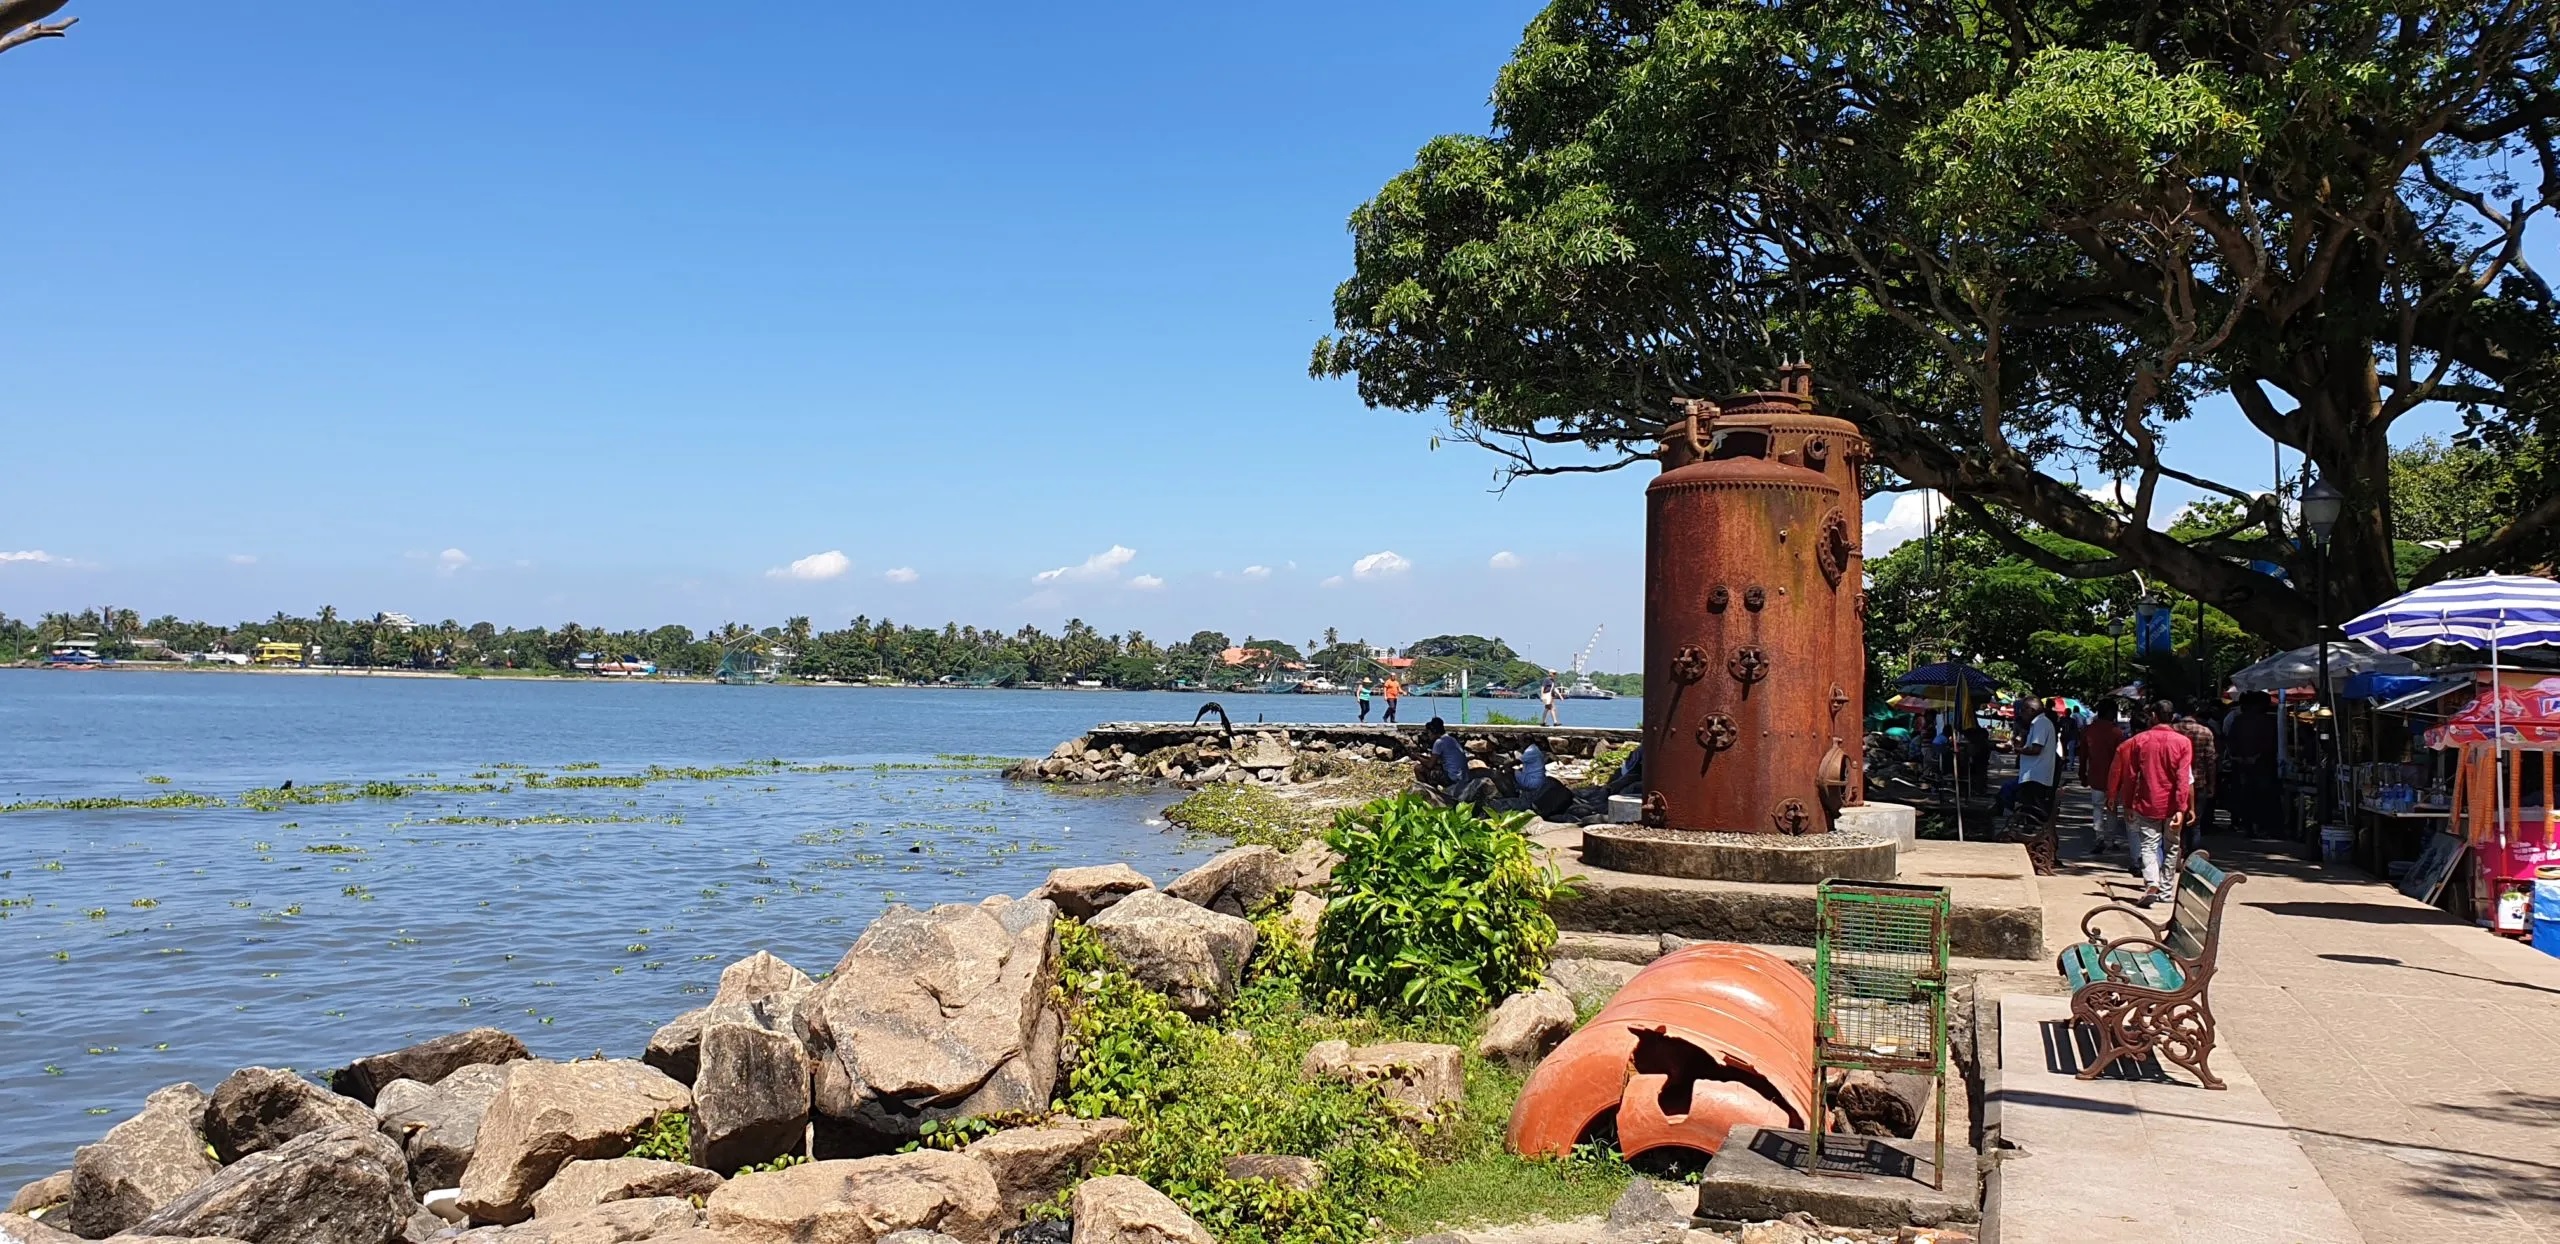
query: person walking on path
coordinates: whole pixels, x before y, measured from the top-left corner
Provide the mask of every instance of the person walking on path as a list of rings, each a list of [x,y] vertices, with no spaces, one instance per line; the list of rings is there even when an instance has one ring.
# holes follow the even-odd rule
[[[2109,806],[2106,794],[2113,760],[2125,736],[2117,723],[2117,704],[2113,698],[2102,698],[2097,702],[2092,720],[2080,730],[2080,780],[2088,790],[2092,816],[2092,844],[2090,855],[2095,858],[2120,849],[2124,830],[2123,822]]]
[[[1355,691],[1355,696],[1357,705],[1358,721],[1364,724],[1367,720],[1370,708],[1371,692],[1368,681],[1364,675],[1357,680]]]
[[[1404,689],[1398,677],[1391,673],[1386,677],[1382,691],[1384,706],[1382,721],[1389,723],[1396,722],[1398,704],[1404,693]]]
[[[1540,693],[1542,705],[1542,724],[1550,726],[1560,725],[1558,706],[1559,692],[1554,676],[1550,673],[1544,680]]]
[[[2194,762],[2192,741],[2175,727],[2175,706],[2164,700],[2149,707],[2148,726],[2118,746],[2111,762],[2106,799],[2109,807],[2124,816],[2137,848],[2137,868],[2147,887],[2141,906],[2172,897],[2180,846],[2179,834],[2194,808],[2190,775]],[[2137,723],[2146,716],[2137,709]]]
[[[2182,850],[2191,852],[2199,844],[2204,828],[2212,821],[2217,777],[2217,745],[2211,728],[2191,712],[2182,712],[2176,717],[2175,728],[2190,740],[2192,748],[2192,811],[2185,832]]]

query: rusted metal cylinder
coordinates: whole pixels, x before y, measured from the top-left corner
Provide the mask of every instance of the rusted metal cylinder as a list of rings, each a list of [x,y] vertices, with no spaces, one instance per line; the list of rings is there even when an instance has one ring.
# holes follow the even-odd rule
[[[1684,1148],[1714,1154],[1733,1126],[1801,1127],[1813,1112],[1814,994],[1803,975],[1780,958],[1754,948],[1719,944],[1713,952],[1667,956],[1636,975],[1587,1026],[1558,1046],[1530,1076],[1511,1116],[1507,1142],[1515,1154],[1564,1156],[1613,1114],[1620,1152],[1630,1157],[1658,1148]]]
[[[1863,468],[1872,458],[1870,445],[1853,422],[1817,413],[1812,402],[1810,369],[1792,364],[1781,371],[1781,389],[1688,404],[1692,422],[1679,426],[1665,446],[1665,463],[1696,458],[1752,457],[1791,463],[1822,473],[1842,490],[1849,518],[1850,568],[1843,581],[1851,586],[1840,595],[1834,653],[1839,694],[1833,698],[1832,734],[1840,740],[1847,766],[1841,802],[1852,805],[1864,802],[1865,681],[1863,555]]]
[[[1749,456],[1703,460],[1665,472],[1648,487],[1644,824],[1662,828],[1750,833],[1806,834],[1827,831],[1847,792],[1847,754],[1856,742],[1834,730],[1841,612],[1859,586],[1851,576],[1857,525],[1839,486],[1805,466]]]

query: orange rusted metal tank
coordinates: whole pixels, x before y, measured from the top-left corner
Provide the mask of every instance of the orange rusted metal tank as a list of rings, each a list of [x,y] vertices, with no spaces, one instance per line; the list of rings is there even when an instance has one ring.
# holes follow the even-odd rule
[[[1638,973],[1589,1024],[1557,1047],[1530,1076],[1509,1120],[1508,1144],[1516,1154],[1564,1156],[1587,1138],[1614,1131],[1620,1152],[1629,1158],[1654,1149],[1683,1148],[1713,1154],[1734,1126],[1801,1127],[1813,1114],[1814,995],[1809,981],[1785,960],[1750,947],[1708,943],[1669,955]]]
[[[1644,823],[1661,829],[1800,834],[1827,831],[1845,798],[1847,756],[1856,741],[1838,734],[1840,614],[1859,585],[1851,578],[1856,528],[1850,502],[1834,482],[1808,467],[1759,457],[1742,456],[1699,460],[1665,472],[1648,487]]]
[[[1687,403],[1689,419],[1666,439],[1662,458],[1668,467],[1708,458],[1752,457],[1792,463],[1823,474],[1841,489],[1849,517],[1847,569],[1835,621],[1838,628],[1832,652],[1837,678],[1830,698],[1832,734],[1842,746],[1840,804],[1863,804],[1866,661],[1863,640],[1866,600],[1863,584],[1863,469],[1872,457],[1870,444],[1853,422],[1817,413],[1813,404],[1811,368],[1791,363],[1780,370],[1780,388],[1713,401],[1693,400]]]

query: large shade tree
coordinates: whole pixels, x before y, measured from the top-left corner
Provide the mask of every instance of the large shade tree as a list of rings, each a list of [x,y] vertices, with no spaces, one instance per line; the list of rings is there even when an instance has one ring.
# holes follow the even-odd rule
[[[1352,218],[1356,271],[1336,292],[1337,333],[1316,347],[1315,374],[1353,377],[1371,405],[1447,412],[1462,437],[1502,452],[1508,474],[1603,470],[1639,461],[1687,399],[1762,387],[1790,355],[1811,362],[1824,406],[1861,423],[1897,485],[1935,488],[2014,554],[2076,577],[2143,571],[2224,608],[2253,631],[2288,644],[2310,638],[2316,578],[2268,482],[2270,453],[2208,464],[2168,452],[2191,419],[2235,419],[2308,460],[2350,499],[2332,544],[2332,621],[2396,591],[2389,434],[2412,410],[2458,408],[2473,441],[2503,455],[2493,525],[2430,557],[2416,580],[2547,561],[2560,520],[2554,397],[2560,394],[2560,315],[2526,248],[2560,188],[2560,101],[2549,56],[2560,0],[2080,4],[2033,0],[1559,0],[1534,19],[1495,88],[1492,132],[1438,138]],[[2171,535],[2165,480],[2230,501],[2229,523]],[[2032,528],[2103,554],[2074,560],[2023,536]],[[2121,480],[2123,500],[2099,500],[2084,485]]]

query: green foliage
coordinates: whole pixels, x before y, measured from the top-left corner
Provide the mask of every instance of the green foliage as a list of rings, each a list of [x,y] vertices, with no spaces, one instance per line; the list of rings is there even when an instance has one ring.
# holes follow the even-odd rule
[[[1825,409],[1866,425],[1884,471],[1960,496],[2008,528],[2061,534],[2125,567],[2232,612],[2254,633],[2297,644],[2311,631],[2306,552],[2263,522],[2163,539],[2154,528],[2190,486],[2155,470],[2185,468],[2271,522],[2267,447],[2198,462],[2201,421],[2305,451],[2351,501],[2334,550],[2334,618],[2395,591],[2396,509],[2384,494],[2395,423],[2414,412],[2464,418],[2464,438],[2518,465],[2483,495],[2507,522],[2495,538],[2454,514],[2469,547],[2432,560],[2420,576],[2535,564],[2560,547],[2560,301],[2515,261],[2560,197],[2560,154],[2542,128],[2560,105],[2560,62],[2549,53],[2560,0],[2197,6],[2093,5],[2034,0],[1998,7],[1554,0],[1533,18],[1495,83],[1488,129],[1433,139],[1352,215],[1352,263],[1310,371],[1355,380],[1369,404],[1438,413],[1519,470],[1644,461],[1685,396],[1767,388],[1783,360],[1808,360]],[[2170,484],[2154,510],[2135,516],[2082,487],[2106,479]]]
[[[1266,945],[1218,1028],[1192,1021],[1117,967],[1096,937],[1075,922],[1060,923],[1065,965],[1062,987],[1077,1058],[1069,1070],[1059,1106],[1079,1118],[1117,1116],[1134,1124],[1134,1137],[1103,1152],[1094,1173],[1136,1175],[1167,1194],[1227,1244],[1356,1244],[1369,1238],[1369,1223],[1391,1197],[1414,1185],[1425,1158],[1416,1133],[1396,1121],[1372,1087],[1300,1078],[1307,1049],[1324,1038],[1383,1039],[1372,1021],[1337,1019],[1310,1008],[1283,952]],[[1327,1180],[1313,1193],[1225,1175],[1224,1157],[1254,1152],[1310,1156],[1326,1164]]]
[[[660,1114],[642,1134],[639,1140],[624,1156],[682,1163],[690,1163],[689,1111],[669,1111]]]
[[[1494,725],[1508,725],[1523,726],[1537,724],[1535,719],[1517,716],[1498,710],[1487,710],[1484,716],[1484,723]]]
[[[1531,818],[1518,812],[1488,820],[1466,808],[1443,808],[1409,793],[1339,814],[1326,842],[1343,857],[1333,876],[1316,946],[1319,979],[1368,1005],[1418,1015],[1466,1016],[1535,981],[1557,936],[1545,904],[1570,890],[1551,868],[1541,866],[1522,828]]]
[[[1331,816],[1303,800],[1285,798],[1255,785],[1219,784],[1204,785],[1164,811],[1166,820],[1199,835],[1228,839],[1238,845],[1268,845],[1285,852],[1322,833]]]

